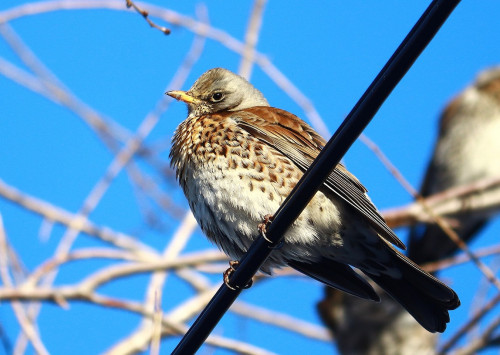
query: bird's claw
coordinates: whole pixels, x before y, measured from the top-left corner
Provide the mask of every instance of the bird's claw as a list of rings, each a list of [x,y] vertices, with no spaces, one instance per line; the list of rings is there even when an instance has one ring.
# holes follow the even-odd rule
[[[228,262],[230,266],[223,274],[223,278],[224,282],[228,288],[234,291],[238,289],[239,287],[232,286],[230,283],[230,278],[232,274],[237,268],[239,265],[239,261],[234,261],[232,260]],[[254,282],[251,280],[242,288],[246,289],[250,288]]]
[[[268,225],[273,221],[274,217],[273,215],[269,214],[268,214],[264,216],[264,221],[258,225],[258,229],[261,235],[267,242],[271,244],[270,248],[274,249],[278,249],[282,247],[283,245],[283,240],[281,240],[276,246],[276,243],[269,239],[266,234]]]

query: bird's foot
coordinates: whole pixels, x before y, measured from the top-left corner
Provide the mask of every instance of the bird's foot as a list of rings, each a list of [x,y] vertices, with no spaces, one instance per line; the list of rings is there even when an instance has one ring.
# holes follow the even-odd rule
[[[271,244],[270,248],[274,249],[278,249],[282,247],[283,245],[283,240],[281,240],[276,246],[276,243],[269,239],[266,234],[267,232],[267,228],[274,218],[274,216],[270,214],[268,214],[264,216],[264,221],[258,225],[258,229],[261,235],[267,242]]]
[[[234,261],[233,260],[229,261],[229,263],[230,267],[223,273],[223,278],[224,282],[229,289],[234,290],[236,290],[240,287],[235,287],[231,285],[230,284],[230,278],[233,272],[237,269],[239,265],[239,261]],[[246,289],[250,288],[254,282],[251,280],[242,288]]]

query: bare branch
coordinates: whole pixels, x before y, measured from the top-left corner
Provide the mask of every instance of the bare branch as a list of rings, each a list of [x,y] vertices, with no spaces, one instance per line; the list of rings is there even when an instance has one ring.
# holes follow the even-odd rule
[[[426,263],[421,267],[428,272],[434,272],[446,269],[450,267],[462,264],[470,261],[472,259],[465,253],[454,256],[434,262]],[[495,246],[490,246],[480,249],[472,252],[476,257],[481,258],[498,254],[500,254],[500,244]]]
[[[20,325],[22,330],[27,338],[32,344],[37,353],[42,355],[49,354],[38,333],[37,328],[31,319],[27,316],[26,311],[21,303],[17,301],[13,301],[11,304],[15,315]],[[0,275],[3,285],[9,288],[14,287],[8,268],[8,243],[1,214],[0,215]]]
[[[441,348],[438,353],[440,355],[444,355],[457,344],[457,342],[469,332],[472,328],[476,326],[481,319],[493,308],[500,303],[500,293],[496,293],[498,294],[494,297],[478,311],[468,320],[466,324],[459,329]]]
[[[500,209],[500,177],[490,179],[486,179],[466,185],[455,187],[445,191],[412,203],[405,206],[382,211],[384,217],[391,228],[396,228],[404,226],[413,225],[418,222],[423,223],[431,223],[434,221],[433,216],[426,210],[431,209],[434,214],[448,218],[460,213],[467,213],[478,212],[488,215],[496,214]]]
[[[328,331],[324,327],[315,325],[292,316],[278,312],[272,311],[261,307],[238,301],[232,306],[231,311],[239,315],[254,319],[260,322],[276,326],[277,327],[288,330],[309,338],[325,341],[331,341],[332,339]]]
[[[120,265],[114,265],[109,267],[94,274],[89,275],[86,279],[81,282],[81,287],[85,289],[94,290],[106,283],[117,279],[117,278],[129,276],[135,274],[152,272],[153,271],[163,271],[165,270],[197,265],[208,262],[224,260],[226,256],[220,252],[215,250],[207,250],[209,251],[198,252],[180,256],[172,260],[166,259],[160,259],[151,261],[147,263],[133,263]]]
[[[245,37],[245,49],[240,63],[239,74],[249,80],[251,76],[253,63],[254,59],[254,54],[256,45],[259,38],[259,32],[261,27],[263,16],[264,10],[267,0],[255,0],[252,11],[247,28],[247,31]]]
[[[482,333],[482,334],[471,341],[466,345],[461,348],[457,349],[454,353],[454,355],[471,355],[476,354],[480,351],[485,349],[493,345],[497,345],[498,338],[493,335],[494,331],[500,327],[500,317],[496,317],[488,326]]]
[[[153,249],[146,245],[139,242],[132,237],[122,233],[115,232],[109,228],[97,226],[91,222],[79,219],[73,214],[49,203],[28,195],[7,184],[0,179],[0,196],[15,203],[24,208],[40,215],[47,219],[66,226],[69,228],[83,232],[90,236],[94,236],[105,242],[130,251],[140,256],[150,257],[158,254]]]
[[[145,10],[142,9],[138,6],[131,0],[126,0],[126,5],[129,9],[131,7],[139,13],[147,22],[152,28],[155,28],[159,30],[165,34],[165,35],[169,35],[171,33],[170,29],[167,28],[162,26],[157,25],[152,21],[149,18],[149,13]]]
[[[139,257],[135,254],[126,251],[109,249],[87,248],[89,249],[82,249],[71,252],[63,256],[57,256],[47,260],[30,274],[23,283],[27,287],[35,287],[46,274],[51,272],[54,269],[58,268],[62,265],[70,262],[91,259],[97,259],[101,258],[106,259],[113,259],[117,260],[141,262],[152,261],[151,257]],[[155,257],[159,259],[159,256]]]

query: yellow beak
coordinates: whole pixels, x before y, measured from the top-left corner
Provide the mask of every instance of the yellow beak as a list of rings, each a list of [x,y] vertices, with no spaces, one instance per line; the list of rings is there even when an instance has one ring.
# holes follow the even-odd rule
[[[175,90],[171,91],[166,92],[167,95],[173,97],[174,99],[182,101],[189,104],[195,104],[200,102],[200,99],[198,99],[192,96],[185,91]]]

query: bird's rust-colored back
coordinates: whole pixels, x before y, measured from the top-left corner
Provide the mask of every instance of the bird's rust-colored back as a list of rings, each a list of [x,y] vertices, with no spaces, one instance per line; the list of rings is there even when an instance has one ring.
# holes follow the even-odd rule
[[[327,142],[311,127],[298,117],[286,111],[271,107],[253,107],[229,114],[242,129],[250,133],[254,137],[274,148],[285,156],[291,159],[304,173]],[[380,234],[383,238],[399,247],[405,249],[404,245],[387,225],[366,194],[367,190],[354,175],[349,172],[342,164],[338,164],[325,183],[325,187],[345,201],[354,208],[364,212],[363,215],[367,220]]]

